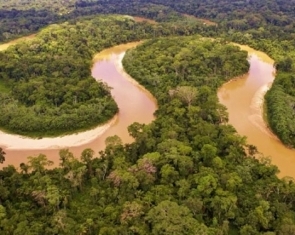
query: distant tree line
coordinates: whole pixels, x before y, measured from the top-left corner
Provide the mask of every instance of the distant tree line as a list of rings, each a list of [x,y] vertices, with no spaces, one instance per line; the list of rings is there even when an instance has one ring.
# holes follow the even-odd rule
[[[137,15],[163,19],[163,24],[151,25],[144,23],[138,24],[131,20],[116,18],[94,21],[103,25],[113,26],[110,31],[106,29],[107,36],[113,36],[114,44],[137,39],[137,35],[145,35],[141,38],[154,38],[134,50],[127,53],[124,63],[126,70],[155,95],[159,103],[155,121],[148,125],[135,123],[128,128],[129,132],[135,139],[134,143],[123,145],[121,140],[115,136],[107,138],[105,151],[98,154],[87,148],[80,156],[75,156],[67,150],[60,151],[60,168],[47,169],[52,163],[42,154],[36,157],[29,157],[28,163],[22,163],[18,172],[12,165],[0,171],[0,234],[151,234],[192,234],[295,235],[295,180],[290,178],[277,179],[278,168],[270,164],[269,159],[259,155],[255,146],[245,144],[246,140],[238,135],[232,126],[228,125],[226,109],[217,102],[216,90],[219,85],[231,77],[244,73],[247,69],[246,53],[225,43],[231,41],[243,43],[266,52],[276,60],[277,79],[266,97],[269,120],[274,120],[271,128],[277,127],[276,133],[291,146],[293,133],[294,91],[293,87],[294,79],[294,7],[292,1],[181,1],[153,1],[152,5],[138,1],[118,1],[108,0],[95,5],[86,0],[84,5],[76,5],[73,15],[94,14],[100,11],[122,13],[130,12]],[[218,26],[206,27],[187,20],[183,25],[178,19],[183,19],[180,13],[189,13],[199,17],[209,17],[218,22]],[[196,34],[222,38],[222,40],[211,41],[198,37],[165,39],[161,36]],[[87,25],[74,18],[68,22],[75,31],[88,35]],[[6,73],[2,74],[6,91],[17,87],[24,89],[21,79],[17,78],[21,85],[13,86]],[[112,46],[107,37],[100,31],[93,30],[105,46]],[[49,34],[49,30],[44,32],[49,41],[59,39],[58,33]],[[0,162],[5,161],[5,152],[0,148]],[[9,57],[8,64],[20,60],[16,57]],[[50,97],[51,107],[55,107],[57,102]],[[90,52],[88,58],[102,45],[96,44],[95,50]],[[14,50],[15,55],[19,55],[23,49],[19,48]],[[39,79],[32,83],[32,87],[44,80]],[[67,31],[66,25],[55,27]],[[1,102],[11,102],[11,96]],[[10,107],[20,108],[19,102]],[[73,33],[79,40],[84,38]],[[18,29],[17,23],[11,29]],[[31,102],[26,98],[21,102]],[[114,37],[111,31],[118,32]],[[33,101],[40,98],[32,96]],[[92,28],[97,29],[97,23]],[[123,40],[121,34],[126,36]]]

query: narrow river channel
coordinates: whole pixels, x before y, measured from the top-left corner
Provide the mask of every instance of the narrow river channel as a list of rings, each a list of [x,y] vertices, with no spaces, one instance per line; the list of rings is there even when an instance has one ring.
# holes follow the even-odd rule
[[[248,50],[249,56],[250,68],[249,73],[241,78],[233,80],[225,84],[219,89],[218,96],[221,103],[227,107],[229,115],[229,123],[233,125],[239,134],[247,137],[247,143],[257,146],[259,152],[260,152],[272,159],[272,164],[277,165],[280,171],[279,177],[290,176],[295,178],[295,150],[285,147],[269,129],[263,119],[263,100],[265,93],[272,83],[275,77],[275,71],[273,67],[273,60],[263,53],[254,50],[246,46],[242,46],[242,49]]]
[[[24,138],[14,135],[9,135],[4,133],[0,133],[0,145],[6,153],[6,159],[3,166],[12,165],[18,167],[21,162],[26,162],[26,156],[35,156],[41,153],[47,154],[48,159],[54,161],[54,166],[59,165],[59,158],[58,153],[60,148],[68,148],[78,157],[85,148],[91,148],[97,153],[105,148],[105,139],[109,136],[118,135],[124,143],[132,142],[132,138],[128,135],[127,127],[134,122],[146,123],[150,123],[154,118],[153,114],[157,107],[156,101],[150,93],[133,80],[123,71],[122,60],[126,50],[134,47],[140,43],[132,43],[120,45],[103,51],[94,57],[94,64],[92,70],[92,74],[95,79],[100,79],[108,84],[108,86],[112,87],[111,92],[119,108],[119,113],[111,122],[103,126],[90,131],[62,137],[37,139]]]

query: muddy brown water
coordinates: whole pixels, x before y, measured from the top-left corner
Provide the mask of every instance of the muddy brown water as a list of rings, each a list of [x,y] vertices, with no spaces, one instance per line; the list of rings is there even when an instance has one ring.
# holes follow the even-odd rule
[[[229,114],[229,121],[236,129],[239,134],[247,137],[247,142],[258,147],[258,150],[266,156],[271,157],[273,164],[277,165],[280,170],[279,177],[290,176],[295,178],[295,150],[285,147],[269,129],[263,119],[263,98],[265,93],[272,83],[274,79],[274,75],[273,60],[265,54],[254,50],[247,46],[241,46],[241,48],[249,52],[250,69],[248,74],[238,79],[235,79],[223,85],[218,92],[219,101],[227,107]],[[135,47],[139,43],[130,43],[111,48],[103,51],[94,57],[95,62],[92,71],[93,76],[97,79],[101,79],[113,88],[111,92],[120,109],[116,122],[105,132],[101,135],[85,144],[78,146],[68,146],[69,149],[78,157],[85,148],[91,148],[97,153],[105,147],[104,141],[108,136],[117,135],[126,143],[131,142],[132,138],[128,134],[127,127],[134,122],[146,123],[150,123],[154,118],[153,114],[157,107],[156,102],[150,93],[140,86],[125,73],[122,68],[121,61],[127,49]],[[54,161],[56,167],[59,162],[58,149],[41,149],[37,150],[23,149],[4,149],[7,154],[4,166],[11,164],[17,167],[21,163],[26,161],[26,156],[32,156],[42,153],[46,154],[50,160]]]
[[[95,151],[97,157],[99,151],[105,149],[105,139],[110,136],[117,135],[121,138],[124,143],[132,142],[132,138],[128,135],[127,127],[135,122],[146,123],[150,123],[154,118],[153,113],[157,108],[156,101],[150,93],[133,80],[123,71],[121,61],[127,49],[135,47],[139,42],[117,46],[103,51],[94,57],[94,65],[92,69],[93,78],[100,79],[108,84],[112,88],[111,92],[119,108],[118,116],[114,124],[101,135],[88,143],[78,146],[68,146],[69,150],[73,152],[77,158],[85,148],[91,148]],[[53,149],[8,149],[3,146],[6,153],[6,160],[2,166],[13,165],[18,167],[21,162],[26,162],[26,156],[35,156],[41,153],[47,154],[48,159],[54,161],[54,166],[59,165],[59,158],[58,153],[61,148]]]
[[[269,129],[266,124],[263,118],[263,109],[264,95],[271,85],[275,77],[275,70],[273,67],[273,61],[270,57],[263,53],[255,50],[247,46],[242,46],[241,48],[248,51],[250,66],[249,73],[241,78],[235,79],[223,85],[218,92],[219,101],[227,107],[229,115],[229,123],[233,125],[239,134],[247,137],[247,142],[258,147],[258,151],[271,158],[272,164],[277,165],[280,171],[279,175],[280,177],[289,176],[295,178],[295,150],[285,147]]]

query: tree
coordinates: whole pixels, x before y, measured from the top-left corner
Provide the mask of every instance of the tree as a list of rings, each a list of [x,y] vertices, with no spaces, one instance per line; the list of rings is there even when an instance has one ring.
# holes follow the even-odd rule
[[[64,177],[70,181],[71,182],[71,186],[76,189],[77,187],[80,190],[82,190],[83,177],[86,171],[86,166],[77,165],[76,168],[73,169],[68,172]]]
[[[213,199],[212,197],[211,204],[211,208],[212,206],[214,216],[216,217],[219,224],[221,224],[224,220],[231,219],[235,218],[235,214],[237,207],[236,205],[237,201],[237,197],[233,194],[227,191],[224,191],[220,189],[218,189],[217,191],[216,189],[216,194]]]
[[[176,95],[178,97],[189,106],[191,105],[194,100],[196,100],[198,93],[198,92],[197,88],[189,86],[178,86],[174,91],[174,95]]]
[[[188,208],[184,206],[181,206],[174,202],[168,201],[162,201],[156,206],[150,210],[145,218],[151,226],[151,234],[155,235],[182,234],[206,234],[207,230],[206,226],[197,222],[192,216]]]
[[[6,154],[2,148],[0,146],[0,163],[3,163],[5,160],[5,156]]]
[[[94,151],[91,149],[87,148],[82,151],[81,157],[81,161],[85,164],[86,164],[88,176],[91,177],[93,175],[92,162],[91,162],[93,158],[94,154]]]
[[[134,221],[140,219],[140,217],[144,214],[143,211],[143,206],[137,202],[133,201],[134,202],[129,202],[127,201],[123,206],[123,211],[120,217],[120,220],[122,224],[130,224],[130,225],[134,224]]]
[[[30,169],[36,172],[43,173],[45,172],[46,167],[48,167],[52,165],[53,163],[52,161],[48,160],[46,155],[42,154],[39,154],[39,155],[35,157],[31,156],[28,157],[28,163],[29,169]]]
[[[53,211],[59,210],[60,199],[60,195],[59,190],[55,185],[49,185],[46,190],[46,198],[49,203],[50,206],[52,207]]]
[[[71,166],[74,159],[74,157],[73,153],[70,152],[69,149],[61,149],[59,152],[60,161],[60,165],[64,170],[66,172],[70,170],[72,166]]]
[[[4,208],[1,204],[0,206],[0,219],[3,220],[6,216],[6,211],[5,206]]]
[[[213,174],[209,174],[204,176],[198,177],[194,180],[198,183],[197,190],[203,197],[209,197],[216,189],[218,185],[218,183],[216,178]]]
[[[212,162],[212,161],[216,156],[217,152],[217,148],[211,145],[207,144],[206,144],[202,147],[201,151],[201,155],[203,159],[204,163],[206,166],[210,166]]]

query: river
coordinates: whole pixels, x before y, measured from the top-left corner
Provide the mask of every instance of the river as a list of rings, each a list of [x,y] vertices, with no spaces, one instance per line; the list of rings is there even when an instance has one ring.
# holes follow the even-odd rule
[[[247,142],[257,147],[258,151],[271,158],[272,164],[277,165],[280,171],[279,175],[280,177],[289,176],[295,178],[295,173],[294,169],[295,165],[295,150],[285,147],[269,129],[266,124],[263,118],[263,109],[264,95],[274,80],[275,76],[275,71],[273,67],[273,61],[270,57],[263,53],[252,49],[246,46],[242,46],[242,49],[247,50],[249,54],[250,69],[248,74],[239,79],[235,79],[225,84],[219,89],[218,94],[219,101],[226,106],[229,114],[229,123],[233,125],[239,134],[247,137]]]
[[[85,148],[91,148],[97,153],[105,147],[104,141],[108,136],[117,135],[126,143],[133,141],[127,131],[127,127],[134,122],[149,123],[154,119],[153,114],[157,107],[155,100],[149,92],[139,85],[123,71],[121,61],[127,49],[135,47],[138,43],[130,43],[111,48],[103,51],[94,57],[94,65],[92,69],[92,74],[96,79],[100,79],[108,84],[112,88],[111,92],[120,109],[118,115],[110,122],[103,126],[93,130],[69,136],[60,137],[52,139],[46,138],[39,140],[26,139],[11,135],[4,137],[0,133],[0,144],[4,149],[7,154],[4,166],[11,164],[18,166],[22,162],[26,161],[26,156],[32,156],[42,153],[46,154],[50,160],[54,161],[54,166],[58,165],[59,159],[58,153],[59,149],[67,147],[78,157]],[[254,50],[246,46],[240,46],[249,52],[249,58],[250,66],[249,73],[241,78],[232,80],[221,87],[218,92],[219,101],[227,107],[229,114],[229,123],[233,125],[239,134],[247,137],[248,143],[257,146],[259,151],[266,156],[270,156],[273,164],[277,165],[280,170],[279,177],[290,176],[295,178],[295,172],[293,168],[295,165],[295,151],[284,146],[268,128],[263,119],[263,113],[262,111],[264,94],[271,85],[274,79],[275,72],[273,66],[273,60],[265,54]],[[8,139],[16,137],[18,139]]]
[[[59,163],[59,157],[58,153],[60,148],[67,148],[74,153],[77,158],[85,148],[91,148],[97,153],[105,148],[105,139],[109,136],[118,135],[124,143],[132,142],[132,138],[128,135],[127,127],[134,122],[149,123],[154,119],[153,113],[157,108],[156,101],[152,95],[124,72],[121,61],[127,49],[135,47],[140,42],[125,44],[108,49],[101,52],[94,57],[94,64],[92,70],[92,76],[96,79],[100,79],[112,87],[111,92],[113,97],[119,108],[119,113],[111,122],[107,124],[89,131],[62,137],[52,138],[34,139],[26,138],[14,135],[9,135],[4,133],[0,134],[0,144],[6,153],[6,159],[3,166],[12,165],[17,167],[21,163],[26,161],[26,156],[35,156],[41,153],[46,154],[49,160],[53,161],[56,167]]]

